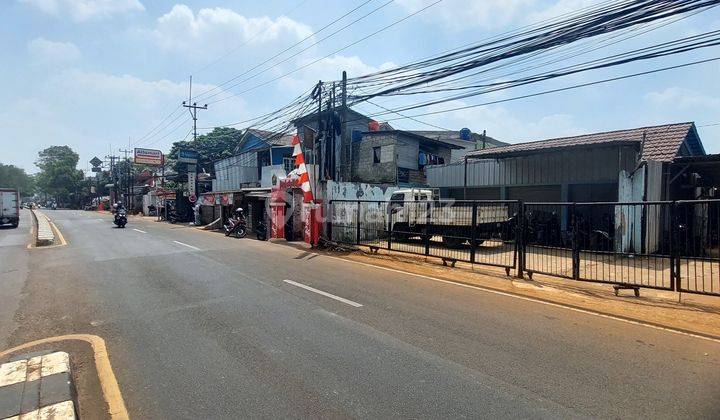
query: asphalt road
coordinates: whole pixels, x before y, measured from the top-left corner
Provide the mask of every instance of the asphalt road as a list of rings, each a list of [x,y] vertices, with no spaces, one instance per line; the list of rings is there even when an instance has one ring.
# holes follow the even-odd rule
[[[447,284],[304,252],[287,246],[248,239],[240,240],[181,226],[131,219],[126,229],[114,229],[109,216],[77,211],[48,212],[68,240],[68,246],[46,249],[26,250],[28,216],[19,230],[0,230],[0,345],[9,346],[45,337],[70,333],[89,333],[102,336],[107,342],[111,361],[132,418],[243,418],[250,417],[325,418],[592,417],[718,418],[720,414],[720,344],[460,286]]]

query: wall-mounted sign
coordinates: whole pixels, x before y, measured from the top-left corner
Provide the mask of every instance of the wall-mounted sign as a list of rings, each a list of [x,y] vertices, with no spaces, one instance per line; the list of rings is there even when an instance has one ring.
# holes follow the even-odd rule
[[[163,164],[163,153],[159,150],[139,148],[134,148],[134,163],[138,164],[153,165],[158,165],[158,166]]]

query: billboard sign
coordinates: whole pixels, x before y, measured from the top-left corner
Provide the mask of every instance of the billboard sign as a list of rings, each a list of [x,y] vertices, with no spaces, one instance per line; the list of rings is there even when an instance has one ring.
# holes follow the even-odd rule
[[[158,166],[163,164],[163,153],[159,150],[139,148],[134,148],[134,163],[138,164],[153,165],[158,165]]]
[[[178,162],[183,163],[196,164],[198,160],[199,156],[197,151],[191,150],[179,150],[178,153]]]

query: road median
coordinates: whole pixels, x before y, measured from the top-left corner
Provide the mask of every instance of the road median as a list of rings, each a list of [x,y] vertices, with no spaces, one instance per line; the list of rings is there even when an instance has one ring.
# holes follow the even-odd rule
[[[56,236],[48,217],[41,211],[33,209],[31,210],[35,224],[35,246],[44,246],[53,245],[56,240]]]
[[[69,420],[76,418],[76,413],[74,400],[76,395],[71,371],[69,355],[65,352],[54,352],[42,354],[32,353],[21,355],[6,363],[0,365],[0,419],[46,419]]]

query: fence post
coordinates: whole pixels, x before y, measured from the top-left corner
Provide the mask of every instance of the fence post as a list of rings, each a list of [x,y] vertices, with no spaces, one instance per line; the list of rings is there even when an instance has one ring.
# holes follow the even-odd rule
[[[386,228],[388,232],[388,241],[387,239],[388,250],[392,249],[393,224],[392,219],[393,221],[393,212],[394,208],[388,204],[387,212],[388,214],[388,220]]]
[[[470,245],[471,243],[470,258],[470,262],[474,265],[476,258],[477,236],[476,228],[477,224],[477,215],[478,203],[474,200],[472,205],[471,226],[471,238]]]
[[[520,200],[517,204],[518,207],[517,211],[515,231],[515,252],[517,256],[517,278],[524,279],[525,261],[525,252],[524,239],[526,227],[524,202]]]
[[[572,202],[571,207],[572,241],[572,278],[576,280],[579,279],[580,263],[580,254],[578,233],[579,227],[577,221],[576,204]]]
[[[427,257],[430,253],[430,232],[429,227],[431,219],[430,214],[430,208],[431,204],[429,200],[426,203],[426,212],[425,219],[426,217],[425,229],[425,233],[424,237],[425,241],[425,254]]]
[[[359,245],[361,236],[360,227],[361,218],[360,215],[361,207],[361,203],[358,199],[357,204],[356,225],[356,245]]]
[[[681,279],[679,251],[677,241],[678,241],[679,213],[677,206],[677,202],[673,201],[670,206],[671,233],[670,244],[671,284],[672,290],[680,292],[681,288]]]

